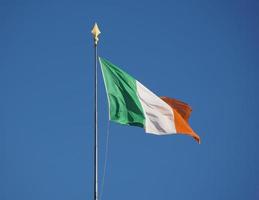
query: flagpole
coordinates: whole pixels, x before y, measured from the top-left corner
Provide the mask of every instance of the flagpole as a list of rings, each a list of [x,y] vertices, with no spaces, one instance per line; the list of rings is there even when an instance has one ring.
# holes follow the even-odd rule
[[[100,33],[100,31],[97,25],[97,23],[96,22],[92,30],[92,33],[94,37],[94,55],[95,59],[94,66],[94,106],[94,196],[94,200],[98,200],[99,196],[98,195],[98,111],[97,98],[98,92],[97,88],[98,84],[98,78],[97,67],[98,57],[97,50],[98,36]]]

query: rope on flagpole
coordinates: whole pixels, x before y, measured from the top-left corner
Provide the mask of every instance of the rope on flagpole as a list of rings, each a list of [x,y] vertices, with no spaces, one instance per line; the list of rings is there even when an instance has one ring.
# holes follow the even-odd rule
[[[100,198],[99,199],[101,200],[103,195],[105,182],[106,173],[108,158],[109,147],[110,127],[110,121],[109,116],[107,122],[106,137],[105,152],[104,162],[103,173],[102,178],[102,182],[100,194]]]

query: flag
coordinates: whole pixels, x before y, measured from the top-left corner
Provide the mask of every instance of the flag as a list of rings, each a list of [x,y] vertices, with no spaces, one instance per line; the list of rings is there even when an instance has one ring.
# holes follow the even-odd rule
[[[180,134],[186,134],[191,136],[200,143],[200,138],[192,129],[189,125],[188,121],[192,108],[187,104],[178,100],[165,97],[159,97],[131,76],[113,64],[103,58],[99,58],[100,63],[105,85],[109,106],[109,116],[110,120],[121,124],[136,126],[144,128],[145,132],[157,135]]]

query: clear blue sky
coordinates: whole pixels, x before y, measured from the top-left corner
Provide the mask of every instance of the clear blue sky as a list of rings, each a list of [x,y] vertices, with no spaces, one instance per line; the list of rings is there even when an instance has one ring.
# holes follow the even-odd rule
[[[259,1],[248,0],[152,1],[148,0],[108,1],[53,1],[30,0],[24,1],[0,0],[0,183],[0,200],[92,200],[93,187],[93,44],[90,32],[94,22],[98,22],[102,32],[99,45],[99,55],[118,65],[157,94],[174,97],[189,103],[193,109],[190,122],[193,128],[201,137],[203,144],[199,145],[189,136],[175,136],[161,137],[145,134],[143,129],[111,123],[110,146],[106,180],[103,196],[103,200],[174,200],[259,200],[259,194],[259,115],[259,83],[258,79],[259,71]],[[102,173],[108,113],[106,96],[101,76],[99,76],[100,138],[100,178]]]

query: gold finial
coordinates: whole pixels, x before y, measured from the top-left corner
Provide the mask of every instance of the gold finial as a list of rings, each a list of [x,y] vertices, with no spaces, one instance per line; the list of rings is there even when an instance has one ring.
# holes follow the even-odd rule
[[[95,45],[97,45],[99,38],[98,40],[98,35],[101,33],[98,27],[97,23],[96,22],[91,32],[92,33],[94,37]]]

